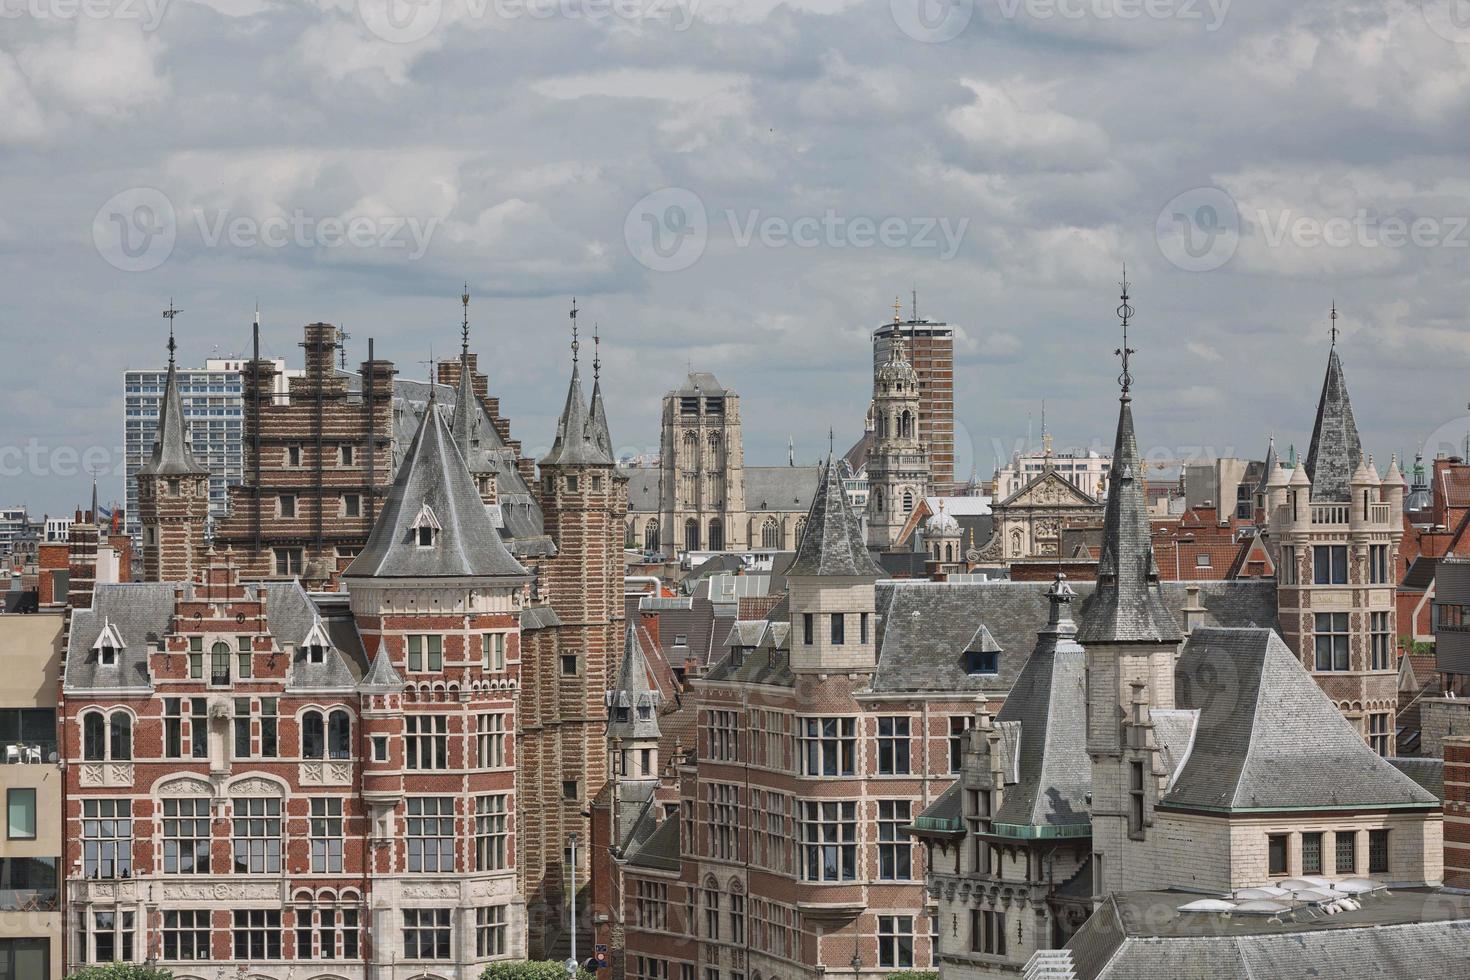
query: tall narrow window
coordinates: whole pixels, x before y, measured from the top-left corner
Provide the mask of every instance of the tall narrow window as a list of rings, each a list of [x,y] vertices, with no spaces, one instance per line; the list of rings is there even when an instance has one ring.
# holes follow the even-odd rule
[[[310,800],[311,865],[313,873],[341,874],[343,868],[343,822],[342,799],[333,797],[315,797]]]
[[[90,712],[83,716],[83,759],[89,761],[104,761],[106,756],[106,726],[103,715],[97,712]]]
[[[208,734],[207,701],[203,698],[191,698],[190,726],[191,730],[191,756],[196,759],[203,759],[208,758]]]
[[[260,701],[261,705],[261,756],[265,758],[275,758],[278,754],[278,728],[277,699],[273,697],[262,697]]]
[[[1129,788],[1129,832],[1133,835],[1140,835],[1144,832],[1145,814],[1145,795],[1144,766],[1141,761],[1134,761],[1130,763]]]
[[[1303,833],[1301,837],[1302,869],[1303,874],[1319,875],[1323,873],[1323,835],[1320,831],[1313,833]]]
[[[351,757],[351,725],[348,713],[343,710],[334,710],[330,715],[328,721],[328,750],[329,758],[336,760],[345,760]]]
[[[323,759],[325,752],[325,741],[324,720],[322,714],[317,711],[309,711],[302,717],[301,751],[302,759]]]
[[[888,717],[884,716],[877,719],[878,772],[882,775],[898,775],[910,773],[910,718],[901,716]]]
[[[216,686],[225,686],[230,684],[231,676],[231,651],[229,645],[223,642],[216,642],[211,649],[211,663],[210,684]]]
[[[175,759],[182,758],[183,754],[182,745],[182,699],[174,697],[164,699],[164,737],[163,752],[165,758]]]
[[[811,646],[814,642],[814,613],[803,613],[803,639],[804,645]]]
[[[912,879],[912,848],[907,829],[911,821],[911,802],[907,800],[879,800],[878,805],[879,879],[891,881],[907,881]]]
[[[831,643],[834,645],[842,645],[845,641],[845,615],[842,613],[835,613],[831,615],[831,631],[830,629]]]
[[[250,698],[234,698],[234,713],[233,724],[234,740],[233,753],[235,758],[240,759],[250,758],[251,752],[251,725]]]
[[[1289,835],[1268,835],[1268,873],[1273,876],[1286,876],[1289,872],[1288,857]]]

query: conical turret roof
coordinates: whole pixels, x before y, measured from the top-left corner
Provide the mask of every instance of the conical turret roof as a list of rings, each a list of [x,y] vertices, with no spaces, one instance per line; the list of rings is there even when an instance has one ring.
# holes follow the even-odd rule
[[[625,649],[616,682],[607,695],[609,711],[608,738],[620,737],[626,740],[657,740],[660,736],[658,709],[661,702],[661,694],[650,681],[650,668],[638,637],[636,624],[629,623],[625,636]]]
[[[559,419],[554,444],[549,454],[541,461],[542,465],[584,466],[591,465],[611,465],[613,461],[610,454],[599,445],[595,437],[592,417],[583,393],[578,366],[574,360],[572,374],[563,411]]]
[[[885,573],[868,552],[860,519],[850,506],[833,455],[829,451],[793,562],[787,571],[787,576],[848,576],[881,578]]]
[[[208,469],[197,462],[186,440],[187,430],[183,415],[174,359],[171,351],[163,400],[160,409],[157,429],[151,457],[139,470],[139,475],[170,476],[191,476],[208,474]]]
[[[1309,450],[1305,462],[1305,470],[1312,483],[1312,500],[1326,502],[1345,502],[1351,500],[1351,479],[1362,458],[1361,442],[1355,423],[1339,357],[1334,346],[1330,351]]]

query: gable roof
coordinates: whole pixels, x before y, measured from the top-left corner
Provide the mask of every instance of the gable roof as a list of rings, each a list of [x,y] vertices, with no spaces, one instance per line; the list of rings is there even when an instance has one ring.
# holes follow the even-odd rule
[[[880,578],[885,573],[868,552],[861,520],[850,506],[833,455],[829,452],[795,557],[786,573],[788,578],[800,576],[835,576]]]
[[[1193,749],[1159,806],[1209,810],[1404,807],[1438,806],[1438,801],[1374,752],[1322,691],[1277,633],[1268,629],[1203,628],[1193,631],[1175,667],[1176,706],[1200,711]]]
[[[490,518],[466,464],[433,402],[429,403],[365,547],[346,569],[344,578],[431,578],[454,577],[495,578],[518,581],[529,577],[525,568],[510,554]],[[433,546],[419,547],[413,530],[427,506],[443,529],[435,534]]]
[[[1305,462],[1305,472],[1312,482],[1311,499],[1315,501],[1344,502],[1351,500],[1351,479],[1362,459],[1362,450],[1339,358],[1334,345],[1330,351],[1309,449]]]

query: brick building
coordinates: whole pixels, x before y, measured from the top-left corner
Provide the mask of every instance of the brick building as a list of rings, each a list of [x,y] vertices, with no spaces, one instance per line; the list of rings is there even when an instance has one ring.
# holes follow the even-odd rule
[[[186,975],[205,961],[261,978],[297,976],[302,967],[348,977],[378,976],[389,963],[451,978],[474,976],[485,961],[526,954],[526,912],[515,865],[517,827],[515,726],[521,661],[519,619],[530,575],[503,545],[439,410],[430,402],[362,553],[346,569],[347,594],[308,594],[297,580],[246,581],[232,554],[216,549],[200,557],[193,581],[99,586],[90,609],[75,609],[61,702],[68,913],[68,963],[157,960]]]

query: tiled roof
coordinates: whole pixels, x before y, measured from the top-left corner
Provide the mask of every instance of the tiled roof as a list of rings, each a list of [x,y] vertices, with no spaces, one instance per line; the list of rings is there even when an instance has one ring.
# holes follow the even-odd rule
[[[787,571],[787,576],[882,577],[884,573],[868,552],[863,527],[859,516],[850,506],[833,457],[829,453],[815,498],[808,513],[804,531],[797,547],[796,557]],[[747,505],[752,502],[747,494]]]
[[[658,467],[634,467],[625,471],[628,478],[628,501],[630,514],[658,514],[660,507],[660,483],[662,475],[662,469]]]
[[[625,632],[624,650],[617,677],[607,696],[610,716],[607,728],[607,738],[612,738],[657,740],[660,736],[658,714],[662,698],[657,688],[651,681],[650,667],[643,650],[642,640],[636,622],[629,624]],[[627,715],[619,717],[624,710]]]
[[[344,572],[344,578],[416,578],[463,577],[523,580],[529,573],[510,553],[493,525],[465,462],[437,410],[426,409],[365,547]],[[416,527],[429,513],[440,527],[431,546],[419,547],[415,537]]]
[[[1362,458],[1361,446],[1339,358],[1334,345],[1330,351],[1309,449],[1305,462],[1305,472],[1312,482],[1311,499],[1315,501],[1344,502],[1351,500],[1351,479]]]
[[[1203,808],[1213,810],[1260,809],[1305,809],[1350,804],[1363,807],[1434,806],[1439,802],[1375,753],[1326,696],[1274,630],[1202,628],[1192,633],[1175,667],[1176,707],[1201,712],[1193,748],[1160,807]]]

